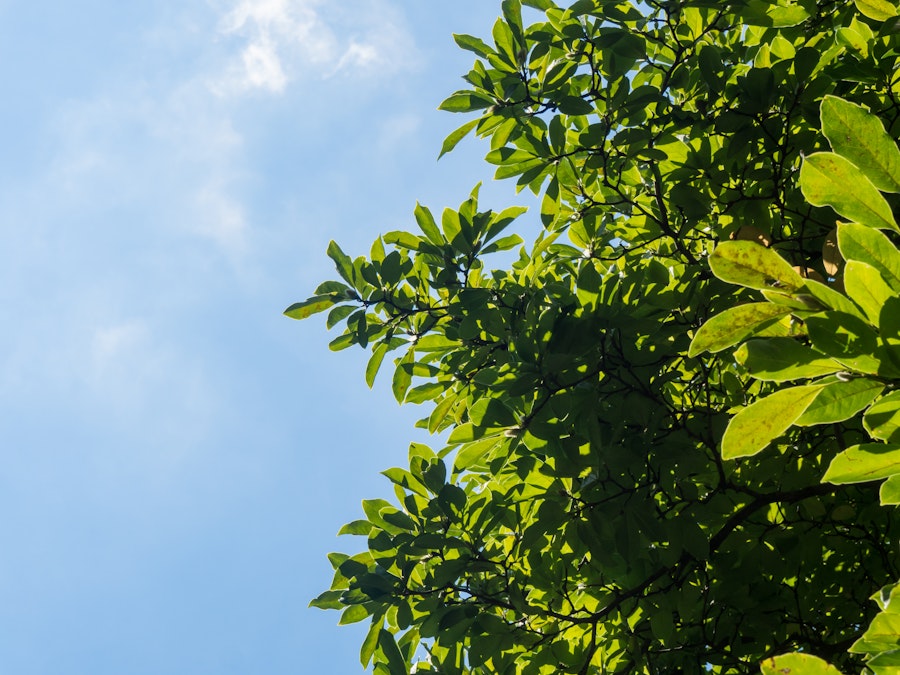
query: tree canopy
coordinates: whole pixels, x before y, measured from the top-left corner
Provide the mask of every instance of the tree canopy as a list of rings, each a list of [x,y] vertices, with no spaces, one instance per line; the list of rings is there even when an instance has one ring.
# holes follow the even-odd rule
[[[858,671],[864,663],[878,674],[900,668],[900,602],[890,603],[900,572],[897,556],[900,492],[900,258],[895,216],[900,188],[900,21],[895,4],[882,0],[579,0],[563,7],[549,0],[504,0],[489,40],[457,34],[456,43],[477,57],[463,89],[449,96],[440,108],[472,117],[444,141],[442,155],[469,133],[484,139],[497,176],[539,196],[541,233],[529,244],[510,230],[525,209],[480,210],[477,187],[458,209],[414,208],[415,229],[385,233],[364,257],[351,258],[334,242],[327,249],[340,276],[285,312],[295,319],[328,310],[327,326],[344,328],[330,347],[372,349],[365,377],[370,386],[386,359],[393,359],[392,386],[398,401],[426,406],[421,425],[436,434],[436,449],[414,442],[407,467],[386,470],[395,498],[363,501],[364,516],[341,531],[368,538],[364,553],[332,555],[334,582],[312,605],[342,611],[341,623],[370,620],[360,659],[380,674],[701,673]],[[494,267],[491,255],[502,250],[511,264]]]

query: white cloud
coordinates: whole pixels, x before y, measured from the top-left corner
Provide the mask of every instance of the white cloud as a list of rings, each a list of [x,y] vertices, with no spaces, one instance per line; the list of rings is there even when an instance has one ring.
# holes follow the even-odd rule
[[[346,6],[318,0],[198,0],[163,27],[148,27],[134,63],[115,64],[77,95],[56,99],[41,129],[40,168],[0,188],[5,256],[0,276],[7,290],[1,293],[19,327],[0,340],[0,397],[72,400],[94,410],[116,409],[124,419],[137,419],[152,409],[163,410],[174,426],[208,423],[221,393],[207,382],[215,371],[193,347],[181,345],[176,320],[223,288],[255,278],[257,254],[272,238],[259,224],[267,220],[255,202],[265,180],[255,154],[270,138],[254,127],[279,114],[277,100],[267,110],[243,105],[240,94],[281,92],[297,97],[297,115],[328,115],[315,107],[303,108],[308,97],[327,97],[344,88],[344,79],[364,78],[367,86],[415,64],[415,48],[400,13],[385,0],[349,0]],[[417,131],[418,119],[401,113],[376,129],[378,150],[389,154]],[[33,298],[18,297],[27,287]]]
[[[413,40],[396,10],[382,0],[357,1],[351,9],[324,5],[320,0],[241,0],[221,18],[218,29],[221,36],[242,42],[239,57],[232,57],[222,73],[212,79],[210,86],[218,95],[238,94],[253,90],[282,93],[291,80],[316,74],[320,77],[371,75],[376,72],[383,76],[414,68],[418,59]]]

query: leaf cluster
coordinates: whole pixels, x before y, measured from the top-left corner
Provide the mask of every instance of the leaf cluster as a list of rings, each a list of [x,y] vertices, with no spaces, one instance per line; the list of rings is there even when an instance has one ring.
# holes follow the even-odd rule
[[[579,0],[563,7],[549,0],[504,0],[489,39],[455,36],[478,59],[442,109],[476,115],[445,140],[443,154],[471,132],[485,140],[496,175],[540,196],[540,235],[528,244],[510,230],[522,209],[481,210],[477,188],[459,208],[443,210],[439,222],[425,206],[415,207],[416,231],[388,232],[354,260],[332,242],[328,250],[340,276],[286,311],[294,319],[328,311],[327,325],[344,330],[330,346],[369,348],[368,383],[393,355],[392,390],[399,401],[427,407],[420,425],[439,435],[440,449],[412,444],[407,467],[387,470],[395,500],[366,500],[363,518],[343,530],[367,538],[363,554],[332,554],[336,577],[314,606],[342,610],[342,622],[370,621],[360,660],[378,673],[507,673],[746,672],[787,651],[852,669],[858,658],[847,653],[876,611],[868,596],[900,577],[894,549],[897,521],[870,482],[820,481],[850,449],[865,449],[876,429],[892,442],[890,396],[895,370],[890,304],[895,198],[886,192],[896,159],[882,138],[898,136],[900,39],[893,6],[874,0]],[[491,254],[502,251],[511,263],[492,269]],[[835,226],[838,213],[856,222]],[[793,379],[811,382],[779,390]],[[754,452],[771,443],[779,452]]]

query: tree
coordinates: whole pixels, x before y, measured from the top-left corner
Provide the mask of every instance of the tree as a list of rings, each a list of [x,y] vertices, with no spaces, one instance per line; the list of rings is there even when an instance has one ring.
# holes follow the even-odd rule
[[[364,517],[341,532],[368,537],[365,553],[332,555],[335,580],[312,605],[343,610],[341,623],[370,620],[360,659],[379,673],[459,673],[744,672],[758,668],[828,670],[819,657],[850,673],[867,653],[871,669],[892,668],[897,644],[889,598],[898,577],[896,515],[870,479],[891,476],[897,455],[893,391],[900,379],[895,199],[883,174],[898,177],[894,141],[900,130],[900,25],[894,5],[884,0],[579,0],[564,8],[548,0],[505,0],[489,44],[473,36],[455,35],[457,43],[478,57],[462,89],[442,103],[443,110],[478,114],[445,140],[441,155],[471,132],[488,141],[497,176],[541,197],[541,233],[530,247],[506,230],[524,210],[480,211],[477,187],[458,209],[444,209],[439,222],[425,206],[414,209],[418,231],[387,232],[366,257],[350,258],[333,242],[328,250],[340,276],[285,312],[296,319],[328,310],[328,327],[344,326],[332,350],[358,345],[373,350],[365,375],[370,385],[388,354],[395,355],[392,386],[398,400],[429,407],[421,425],[439,436],[442,448],[411,444],[408,467],[387,470],[397,501],[364,500]],[[508,268],[490,269],[491,253],[519,249]],[[890,505],[898,488],[890,478],[881,492]],[[854,468],[860,458],[879,467],[869,475]],[[880,608],[868,598],[885,587]],[[857,224],[836,226],[838,214]]]

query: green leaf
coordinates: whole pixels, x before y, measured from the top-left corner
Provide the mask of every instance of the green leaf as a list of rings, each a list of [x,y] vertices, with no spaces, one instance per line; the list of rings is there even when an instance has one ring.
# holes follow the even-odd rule
[[[731,308],[711,318],[699,328],[691,342],[688,355],[693,357],[705,351],[715,353],[737,344],[760,328],[790,313],[791,309],[767,303],[749,303]]]
[[[435,433],[443,424],[449,412],[458,399],[456,395],[448,394],[437,404],[428,419],[427,428],[430,433]]]
[[[367,520],[356,520],[342,526],[339,531],[338,535],[368,536],[371,532],[374,526]]]
[[[426,401],[433,400],[439,397],[446,389],[446,384],[435,382],[428,382],[412,388],[407,392],[406,403],[420,404]]]
[[[476,118],[467,122],[449,134],[444,141],[440,152],[438,158],[439,159],[454,149],[458,143],[476,127],[480,120]]]
[[[517,246],[523,243],[522,238],[518,235],[514,234],[503,237],[492,242],[482,249],[481,253],[486,255],[491,253],[508,250]]]
[[[453,38],[457,45],[463,49],[474,53],[480,57],[485,58],[494,52],[487,44],[478,38],[470,35],[462,34],[453,34]]]
[[[900,444],[867,443],[853,446],[836,456],[832,461],[822,481],[838,484],[865,482],[882,479],[900,473]]]
[[[329,244],[327,250],[327,255],[335,262],[336,268],[339,273],[350,285],[355,287],[355,276],[353,267],[353,263],[349,257],[341,250],[337,243],[332,240]]]
[[[377,374],[383,361],[384,357],[388,350],[389,346],[387,343],[380,343],[375,347],[366,367],[365,378],[367,385],[372,388]]]
[[[854,315],[833,311],[811,316],[806,319],[806,325],[813,347],[843,364],[849,369],[868,374],[878,374],[882,363],[876,355],[878,336],[872,327]]]
[[[440,231],[430,210],[417,202],[414,212],[414,216],[418,225],[430,242],[438,246],[442,246],[446,243]]]
[[[864,16],[879,21],[885,21],[890,18],[897,16],[898,12],[897,7],[887,0],[854,0],[857,8]]]
[[[454,472],[461,472],[477,467],[484,467],[483,460],[490,455],[493,450],[501,444],[503,437],[493,436],[470,442],[462,445],[454,461]]]
[[[808,426],[841,422],[853,417],[870,405],[873,400],[883,391],[884,385],[876,381],[864,378],[855,378],[848,381],[838,381],[827,384],[802,415],[794,423],[799,426]]]
[[[900,615],[890,612],[882,612],[875,616],[862,638],[852,645],[848,651],[852,653],[873,653],[893,651],[900,647]]]
[[[867,177],[852,162],[834,153],[821,152],[807,156],[803,162],[800,173],[800,184],[803,195],[815,206],[829,206],[842,216],[864,225],[879,229],[888,229],[900,232],[888,203]]]
[[[816,301],[824,308],[829,308],[856,316],[861,319],[865,318],[856,305],[846,297],[829,286],[813,279],[806,279],[804,286],[794,297],[809,306],[809,299]],[[869,228],[863,229],[883,236],[876,230]]]
[[[736,360],[744,365],[753,377],[761,380],[778,382],[818,377],[845,370],[843,365],[813,349],[799,343],[796,339],[790,337],[776,338],[750,340],[741,346],[735,353]]]
[[[335,306],[328,314],[326,321],[326,326],[329,330],[359,309],[356,305],[346,304]]]
[[[339,621],[339,625],[347,625],[359,622],[365,619],[370,615],[365,605],[359,604],[355,605],[351,605],[345,609],[342,613]]]
[[[885,282],[878,270],[874,267],[862,262],[851,260],[845,266],[844,280],[846,292],[855,303],[861,308],[872,324],[876,326],[880,325],[881,314],[886,303],[897,295],[892,290]]]
[[[464,423],[455,427],[448,438],[448,444],[451,445],[459,443],[465,443],[470,442],[478,438],[476,427],[471,423]]]
[[[334,295],[330,294],[328,295],[318,295],[301,302],[293,304],[284,311],[285,315],[291,318],[299,320],[305,319],[314,314],[327,310],[337,302]]]
[[[404,658],[398,647],[394,637],[388,630],[381,630],[379,634],[378,643],[378,652],[386,659],[389,672],[393,675],[400,675],[408,672]]]
[[[342,609],[344,606],[340,599],[343,593],[341,590],[331,590],[323,592],[309,603],[309,606],[321,609]]]
[[[729,459],[755,455],[784,433],[805,411],[821,390],[823,385],[805,385],[779,391],[759,400],[737,413],[729,423],[722,440],[722,458]]]
[[[882,505],[896,505],[900,504],[900,474],[895,474],[882,483],[880,490],[880,501]]]
[[[870,265],[876,268],[885,280],[896,292],[900,292],[900,254],[888,237],[881,232],[864,226],[852,223],[841,223],[837,229],[838,244],[842,255],[846,260],[856,260]]]
[[[763,675],[841,675],[840,671],[822,659],[812,655],[799,653],[791,653],[766,659],[760,664]]]
[[[594,112],[594,104],[577,96],[569,96],[562,97],[558,104],[558,110],[567,115],[586,115]]]
[[[460,91],[450,96],[441,103],[438,109],[455,113],[464,112],[471,112],[477,110],[488,108],[494,104],[493,100],[487,96],[469,91]]]
[[[362,644],[360,652],[360,661],[364,669],[368,667],[372,659],[374,653],[377,647],[378,639],[381,630],[383,626],[383,619],[377,620],[373,617],[372,623]]]
[[[792,292],[802,287],[805,281],[793,268],[790,264],[774,251],[755,242],[747,241],[728,241],[719,244],[709,259],[710,268],[717,277],[725,281],[755,289],[766,290],[777,289],[784,292]]]
[[[823,133],[829,141],[834,152],[849,160],[861,170],[877,189],[888,192],[900,192],[900,150],[895,142],[888,134],[879,118],[867,111],[861,106],[833,96],[825,96],[821,106],[821,113]]]
[[[868,409],[863,418],[864,426],[873,438],[888,442],[900,442],[900,392],[893,392],[880,399]]]
[[[411,367],[414,362],[414,350],[410,349],[398,362],[392,380],[392,390],[396,399],[399,403],[403,403],[407,391],[411,385],[412,373]],[[409,368],[403,366],[410,366]]]
[[[328,346],[331,351],[340,351],[348,348],[357,343],[356,333],[346,333],[339,336],[330,342]]]

